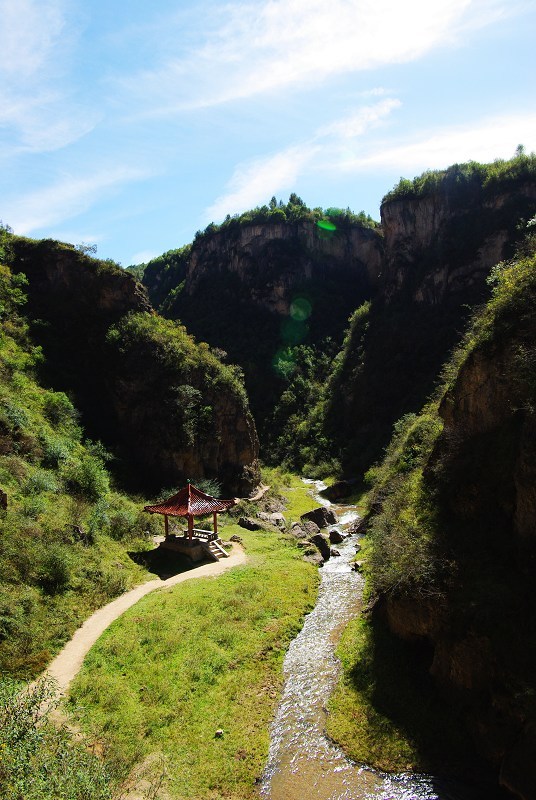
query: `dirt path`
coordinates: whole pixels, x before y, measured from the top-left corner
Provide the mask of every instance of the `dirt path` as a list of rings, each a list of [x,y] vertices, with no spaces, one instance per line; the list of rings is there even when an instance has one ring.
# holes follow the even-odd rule
[[[165,580],[156,579],[145,583],[127,592],[98,610],[85,621],[48,667],[46,673],[54,679],[58,687],[58,696],[66,694],[68,687],[79,671],[86,655],[106,628],[145,595],[157,589],[168,588],[187,580],[203,577],[217,576],[234,566],[245,563],[247,556],[241,547],[235,544],[229,557],[218,562],[203,565]]]

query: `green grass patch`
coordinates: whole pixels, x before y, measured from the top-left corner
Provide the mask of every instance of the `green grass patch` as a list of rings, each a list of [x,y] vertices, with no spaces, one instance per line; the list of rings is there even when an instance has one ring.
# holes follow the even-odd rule
[[[467,760],[475,754],[454,709],[446,709],[434,693],[422,653],[392,635],[382,626],[374,626],[367,620],[358,617],[347,626],[337,650],[342,666],[342,677],[328,704],[329,712],[327,727],[327,734],[342,747],[349,757],[360,763],[365,763],[388,772],[411,770],[422,772],[430,771],[442,774],[461,774],[468,765]]]
[[[174,798],[255,798],[255,778],[261,774],[268,753],[269,727],[282,685],[282,661],[289,642],[299,632],[304,614],[311,610],[316,599],[317,571],[303,560],[295,545],[277,533],[242,530],[228,521],[223,523],[222,539],[238,532],[244,542],[250,561],[215,579],[197,579],[147,596],[113,625],[90,653],[71,693],[84,727],[104,743],[107,753],[130,769],[154,753],[163,753],[167,763],[167,789]],[[215,732],[221,729],[224,735],[216,737]]]

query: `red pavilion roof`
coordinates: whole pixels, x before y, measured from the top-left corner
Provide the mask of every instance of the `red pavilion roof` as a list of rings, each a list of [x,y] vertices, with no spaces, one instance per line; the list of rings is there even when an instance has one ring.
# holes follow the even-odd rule
[[[230,508],[236,504],[236,500],[220,500],[204,493],[191,484],[189,484],[174,495],[158,504],[145,506],[144,511],[151,513],[158,513],[169,516],[177,516],[181,517],[190,515],[195,516],[202,516],[211,513],[224,511]]]

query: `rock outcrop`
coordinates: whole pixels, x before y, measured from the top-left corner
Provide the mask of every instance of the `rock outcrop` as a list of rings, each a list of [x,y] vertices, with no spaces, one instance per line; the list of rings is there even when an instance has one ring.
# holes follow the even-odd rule
[[[536,428],[534,368],[536,333],[536,294],[532,274],[534,259],[523,262],[507,284],[511,296],[477,328],[477,343],[470,348],[439,408],[444,426],[425,467],[424,478],[433,489],[439,523],[436,545],[450,567],[440,594],[390,592],[382,597],[376,608],[396,635],[408,641],[428,643],[430,675],[465,721],[482,756],[493,764],[500,783],[518,798],[535,800],[536,724],[534,665],[536,642],[536,605],[533,588],[536,559]]]
[[[229,492],[246,493],[258,482],[258,439],[245,394],[236,375],[205,347],[197,345],[183,329],[156,317],[142,286],[117,265],[89,258],[71,246],[52,241],[36,241],[13,237],[14,269],[27,275],[30,313],[36,320],[34,335],[44,349],[47,380],[56,388],[73,393],[83,416],[87,432],[118,451],[130,465],[131,479],[141,488],[152,489],[190,479],[217,478]]]

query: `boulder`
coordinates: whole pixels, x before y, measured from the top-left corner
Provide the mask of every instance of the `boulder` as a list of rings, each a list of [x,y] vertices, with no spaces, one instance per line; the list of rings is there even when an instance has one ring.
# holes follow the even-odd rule
[[[283,530],[286,526],[286,522],[285,518],[283,514],[279,512],[260,512],[258,515],[260,519],[261,519]]]
[[[325,563],[320,553],[317,551],[314,553],[309,553],[303,556],[303,560],[314,565],[318,567],[322,567]]]
[[[359,517],[348,527],[347,531],[347,535],[363,534],[366,530],[367,522],[365,518]]]
[[[340,543],[345,540],[345,536],[335,529],[332,529],[329,533],[329,538],[331,543],[334,544]]]
[[[330,525],[337,524],[338,520],[336,514],[331,509],[321,506],[300,516],[300,520],[305,521],[312,521],[320,528],[324,528]]]
[[[248,530],[254,531],[255,530],[259,530],[263,528],[262,524],[258,521],[251,517],[240,517],[238,521],[238,525]]]
[[[320,533],[320,528],[314,523],[309,521],[305,521],[301,523],[294,523],[291,527],[291,533],[297,538],[301,539],[311,537]]]
[[[307,540],[316,547],[324,560],[329,560],[331,553],[328,538],[319,533],[311,537]]]
[[[333,557],[340,557],[341,554],[340,553],[337,549],[333,548],[331,548],[330,551],[330,555]]]

